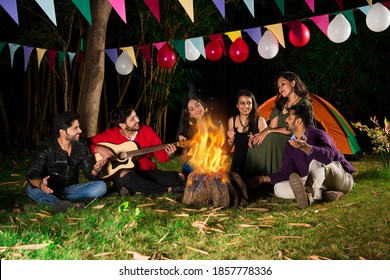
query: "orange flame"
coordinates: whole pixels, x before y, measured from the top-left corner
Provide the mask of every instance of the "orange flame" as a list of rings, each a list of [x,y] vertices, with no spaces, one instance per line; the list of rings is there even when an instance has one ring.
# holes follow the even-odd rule
[[[191,140],[190,143],[190,149],[187,155],[190,157],[189,162],[197,174],[200,173],[212,174],[222,172],[228,172],[230,165],[229,157],[222,152],[224,152],[223,147],[225,143],[226,139],[225,133],[222,124],[218,127],[214,124],[209,115],[208,114],[205,118],[197,122],[197,132]]]

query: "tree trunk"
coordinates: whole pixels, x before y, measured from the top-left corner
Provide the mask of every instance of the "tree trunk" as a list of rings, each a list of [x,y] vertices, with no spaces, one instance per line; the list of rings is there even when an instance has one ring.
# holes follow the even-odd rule
[[[106,0],[91,0],[92,26],[89,27],[87,37],[85,61],[85,76],[81,88],[80,97],[78,106],[80,114],[80,125],[83,132],[83,136],[86,138],[93,136],[98,132],[98,125],[101,94],[104,80],[105,60],[105,50],[106,32],[109,16],[113,6]]]

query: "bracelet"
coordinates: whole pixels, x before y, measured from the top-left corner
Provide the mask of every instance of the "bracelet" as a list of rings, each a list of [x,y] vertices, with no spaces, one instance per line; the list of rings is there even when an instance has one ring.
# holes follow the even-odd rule
[[[97,169],[93,168],[93,170],[97,173],[99,173],[101,169]]]
[[[268,127],[267,132],[267,134],[272,132],[270,127]]]

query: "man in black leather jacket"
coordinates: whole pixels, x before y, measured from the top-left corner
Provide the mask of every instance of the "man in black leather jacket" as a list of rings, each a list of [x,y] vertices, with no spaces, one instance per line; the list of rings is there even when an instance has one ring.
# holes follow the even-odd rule
[[[39,203],[43,203],[53,205],[56,212],[66,212],[69,208],[82,205],[69,202],[87,199],[92,199],[103,196],[107,192],[107,187],[104,181],[99,180],[99,173],[102,166],[108,161],[104,158],[95,163],[94,159],[86,143],[80,139],[81,130],[79,126],[79,114],[74,112],[64,112],[55,116],[53,123],[53,133],[52,137],[39,143],[26,170],[26,177],[28,184],[26,192],[30,198]],[[81,168],[85,176],[90,182],[80,184],[79,179],[79,170]]]

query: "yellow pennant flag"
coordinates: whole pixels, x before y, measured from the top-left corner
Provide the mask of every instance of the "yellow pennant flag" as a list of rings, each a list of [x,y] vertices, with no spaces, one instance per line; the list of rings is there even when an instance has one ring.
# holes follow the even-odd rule
[[[38,61],[38,71],[40,68],[41,60],[42,60],[44,55],[46,51],[46,49],[38,48],[36,48]]]
[[[285,43],[283,31],[283,27],[281,23],[279,23],[277,24],[269,25],[265,26],[267,29],[271,31],[281,45],[285,48]]]
[[[367,0],[368,3],[371,8],[372,5],[372,0]]]
[[[193,23],[194,21],[194,13],[193,4],[193,0],[179,0],[179,1],[192,21]]]
[[[123,51],[127,52],[130,58],[135,66],[138,67],[137,65],[134,49],[133,47],[122,47],[124,48],[119,48]]]
[[[232,42],[234,42],[237,38],[242,37],[241,31],[232,31],[230,32],[226,32],[225,34],[229,37]]]

